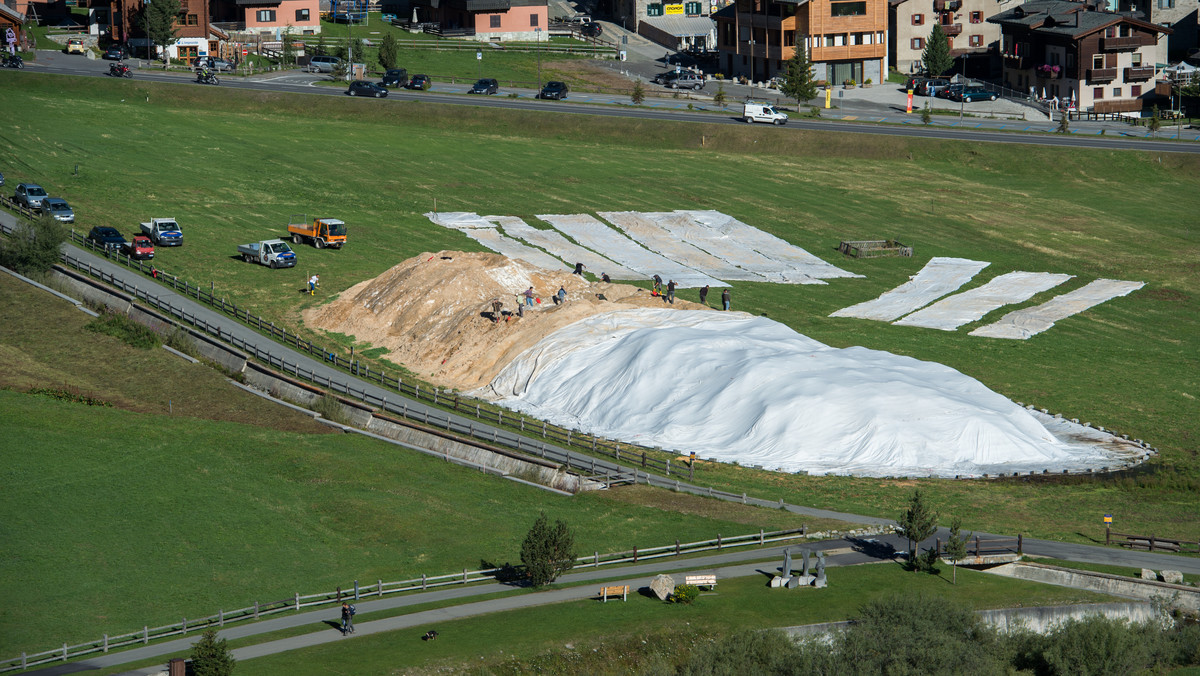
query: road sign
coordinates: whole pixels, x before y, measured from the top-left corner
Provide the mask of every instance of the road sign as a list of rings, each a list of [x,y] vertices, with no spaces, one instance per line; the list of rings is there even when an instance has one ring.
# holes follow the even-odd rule
[[[243,48],[242,51],[242,55],[244,56],[248,56],[248,50],[247,48]]]
[[[1113,518],[1111,514],[1105,514],[1104,517],[1104,522],[1107,526],[1108,525],[1112,524],[1113,520]]]
[[[10,27],[6,29],[6,42],[10,44],[17,42],[15,31]]]
[[[477,60],[482,60],[482,51],[477,51]]]

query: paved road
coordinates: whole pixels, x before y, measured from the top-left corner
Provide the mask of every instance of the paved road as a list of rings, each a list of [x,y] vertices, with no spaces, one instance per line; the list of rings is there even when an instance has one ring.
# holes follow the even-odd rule
[[[939,119],[926,127],[917,117],[862,101],[834,112],[826,113],[827,120],[794,119],[781,130],[829,131],[897,136],[1117,150],[1200,153],[1200,134],[1194,133],[1177,141],[1121,136],[1128,126],[1104,136],[1097,135],[1110,124],[1073,123],[1073,129],[1088,133],[1056,134],[1032,134],[1028,131],[1054,131],[1055,124],[1014,123],[1001,120],[969,119]],[[650,99],[642,107],[629,105],[628,96],[572,92],[567,103],[534,99],[535,90],[506,87],[502,96],[464,96],[471,84],[453,85],[438,83],[429,91],[394,90],[381,105],[402,101],[423,100],[452,105],[478,105],[520,110],[720,124],[743,124],[737,104],[728,106],[728,115],[711,103],[710,96],[703,100]],[[249,77],[223,77],[221,87],[262,91],[279,91],[312,95],[345,96],[343,88],[317,84],[327,78],[295,71],[285,71]],[[107,62],[49,51],[39,51],[36,60],[28,62],[27,70],[80,76],[107,77]],[[203,88],[188,74],[146,70],[136,70],[136,80],[185,84]],[[755,89],[729,85],[731,101],[754,94]],[[698,110],[688,110],[688,103]]]

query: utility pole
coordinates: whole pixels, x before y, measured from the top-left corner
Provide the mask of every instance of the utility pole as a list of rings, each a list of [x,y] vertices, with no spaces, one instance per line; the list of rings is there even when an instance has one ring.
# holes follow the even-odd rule
[[[535,28],[537,54],[538,82],[537,86],[540,93],[542,86],[541,65],[540,61],[541,51],[540,42],[541,44],[541,35],[542,31],[541,27]]]

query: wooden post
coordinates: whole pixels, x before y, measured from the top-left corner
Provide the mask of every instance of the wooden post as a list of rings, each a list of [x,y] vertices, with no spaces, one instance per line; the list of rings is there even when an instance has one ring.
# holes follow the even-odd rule
[[[103,638],[103,652],[107,653],[109,649],[109,644],[108,635],[104,633]]]
[[[1111,526],[1106,525],[1105,529],[1106,533],[1106,539],[1105,544],[1110,546],[1111,542]]]
[[[1149,550],[1147,551],[1153,552],[1155,549],[1155,541],[1156,539],[1154,535],[1150,535],[1149,540]]]
[[[182,619],[182,634],[186,636],[187,632],[187,621],[186,617]]]
[[[641,465],[643,468],[646,467],[646,454],[644,450],[641,454]]]
[[[260,615],[260,605],[258,601],[255,602],[254,617],[256,620],[259,619]]]
[[[717,546],[718,550],[722,549],[722,538],[720,533],[718,533],[717,538]]]
[[[427,589],[426,574],[422,572],[422,590],[423,590]]]
[[[360,599],[360,595],[359,584],[357,580],[354,580],[354,600],[358,601]]]
[[[942,549],[941,550],[941,545],[940,538],[936,538],[935,541],[935,551],[939,554],[941,553]]]
[[[633,562],[637,564],[638,558],[638,551],[636,545],[633,548]]]
[[[680,555],[680,543],[679,539],[676,539],[675,544],[675,555],[678,556]]]
[[[976,535],[975,538],[975,555],[979,557],[980,551],[980,540],[978,535]]]
[[[143,630],[143,643],[144,645],[148,644],[148,626],[144,625]]]
[[[463,568],[463,583],[466,584],[467,580],[467,569]]]
[[[219,610],[218,617],[219,615],[219,626],[223,627],[224,623],[223,610]]]
[[[382,581],[380,578],[377,582],[378,593],[377,595],[381,597],[383,596]]]
[[[1019,533],[1017,537],[1017,552],[1018,556],[1023,555],[1023,535]]]

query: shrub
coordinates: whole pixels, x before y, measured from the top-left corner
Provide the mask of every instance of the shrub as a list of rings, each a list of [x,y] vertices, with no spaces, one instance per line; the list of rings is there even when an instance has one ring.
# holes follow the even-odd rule
[[[676,586],[670,598],[671,603],[690,605],[699,597],[699,588],[694,585],[682,584]]]
[[[645,90],[640,80],[636,81],[630,97],[632,103],[639,106],[645,100]]]
[[[88,323],[85,328],[90,331],[116,337],[132,347],[143,349],[151,349],[161,345],[161,340],[159,335],[149,328],[135,322],[124,315],[112,312],[106,312],[99,317]]]
[[[60,223],[48,215],[44,215],[31,222],[20,221],[9,236],[0,240],[0,264],[26,275],[33,273],[46,272],[59,260],[60,247],[67,240],[67,232]]]

